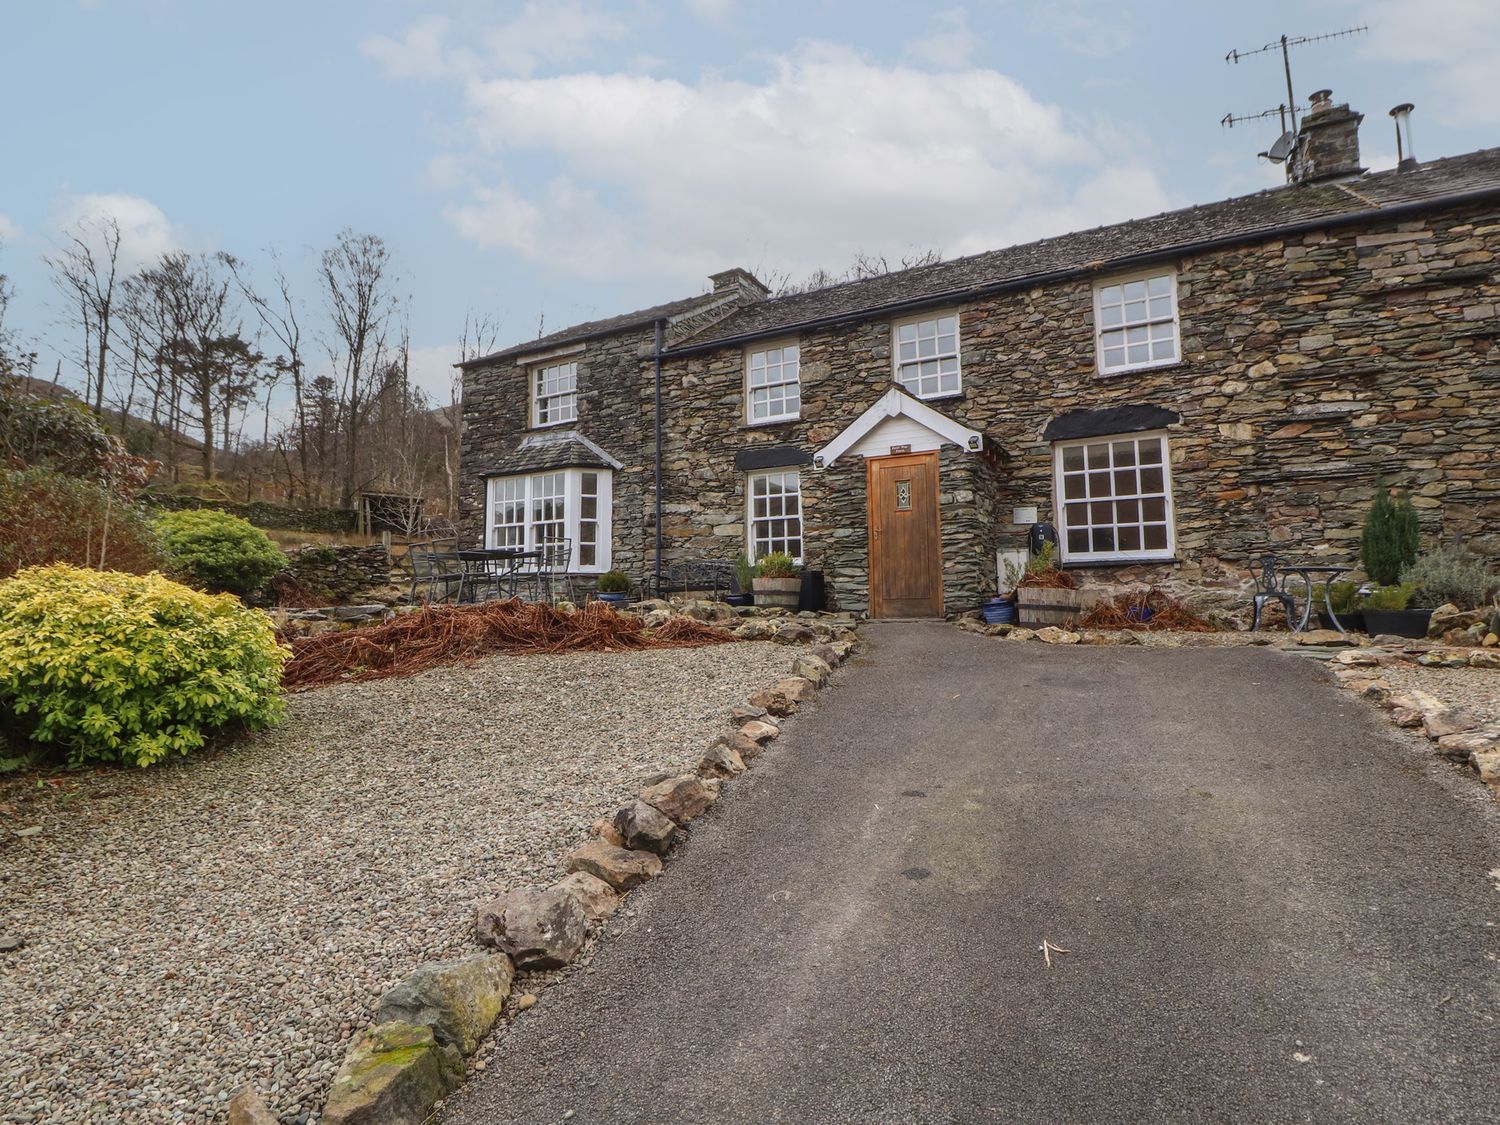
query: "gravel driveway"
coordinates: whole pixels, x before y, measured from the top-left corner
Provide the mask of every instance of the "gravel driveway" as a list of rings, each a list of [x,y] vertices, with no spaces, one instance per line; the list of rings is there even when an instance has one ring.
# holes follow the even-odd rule
[[[793,650],[768,643],[744,643],[689,650],[501,657],[403,679],[343,685],[293,697],[285,724],[225,752],[148,771],[94,775],[18,801],[15,815],[0,816],[0,935],[24,938],[21,952],[0,955],[0,1122],[217,1121],[236,1087],[254,1081],[288,1122],[318,1108],[350,1034],[368,1023],[377,996],[421,961],[470,951],[473,910],[508,885],[551,880],[561,854],[580,841],[592,821],[634,793],[652,773],[691,768],[733,704],[786,672]],[[14,830],[40,825],[42,833],[18,838]]]

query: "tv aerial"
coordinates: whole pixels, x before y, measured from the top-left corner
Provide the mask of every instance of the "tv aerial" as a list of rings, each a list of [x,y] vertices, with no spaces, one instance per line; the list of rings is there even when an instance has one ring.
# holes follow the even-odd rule
[[[1282,131],[1275,142],[1260,155],[1276,163],[1282,163],[1289,157],[1295,144],[1299,112],[1305,112],[1307,107],[1298,105],[1295,97],[1290,62],[1290,50],[1307,44],[1352,36],[1367,31],[1369,27],[1362,25],[1320,35],[1289,37],[1283,34],[1279,39],[1250,50],[1232,50],[1226,54],[1224,61],[1237,64],[1243,59],[1279,51],[1282,57],[1286,88],[1286,100],[1278,106],[1255,113],[1239,115],[1227,114],[1221,119],[1221,125],[1226,128],[1279,115]]]

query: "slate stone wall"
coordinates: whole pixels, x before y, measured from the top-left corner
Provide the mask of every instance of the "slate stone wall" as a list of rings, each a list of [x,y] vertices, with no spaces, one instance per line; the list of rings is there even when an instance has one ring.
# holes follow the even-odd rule
[[[1500,281],[1500,207],[1493,205],[1335,229],[1185,257],[1177,263],[1183,363],[1104,377],[1096,373],[1089,280],[1009,292],[959,306],[964,393],[929,405],[984,433],[995,454],[987,459],[946,448],[940,458],[945,592],[949,610],[968,608],[995,585],[995,548],[1024,546],[1024,527],[1009,524],[1011,507],[1034,504],[1053,523],[1051,446],[1041,438],[1048,421],[1067,410],[1138,404],[1162,406],[1182,416],[1170,431],[1178,562],[1082,570],[1091,582],[1159,582],[1171,588],[1240,590],[1249,560],[1269,550],[1357,562],[1359,528],[1377,477],[1412,490],[1427,542],[1461,536],[1483,554],[1500,559]],[[790,423],[751,427],[745,422],[743,348],[667,360],[664,378],[666,410],[664,528],[668,558],[732,558],[745,548],[745,475],[733,466],[737,451],[784,444],[810,452],[833,438],[891,386],[890,319],[878,318],[801,334],[802,418]],[[629,466],[615,480],[615,565],[638,577],[650,570],[652,420],[650,330],[590,344],[580,363],[580,430]],[[865,607],[867,566],[864,465],[845,458],[823,473],[801,467],[807,558],[827,574],[831,598],[844,609]],[[466,386],[465,515],[475,529],[480,488],[468,469],[524,433],[527,392],[524,368],[503,365],[470,374]]]

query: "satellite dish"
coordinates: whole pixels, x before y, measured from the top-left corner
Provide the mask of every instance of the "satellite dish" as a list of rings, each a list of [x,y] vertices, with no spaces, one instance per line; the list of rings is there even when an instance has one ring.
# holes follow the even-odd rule
[[[1290,154],[1295,142],[1295,134],[1285,131],[1271,147],[1266,154],[1269,160],[1279,163],[1285,161]]]

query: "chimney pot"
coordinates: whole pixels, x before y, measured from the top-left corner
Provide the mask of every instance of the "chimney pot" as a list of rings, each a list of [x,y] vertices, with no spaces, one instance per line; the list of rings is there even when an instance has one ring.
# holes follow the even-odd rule
[[[1323,89],[1311,94],[1311,107],[1300,123],[1296,142],[1287,162],[1288,180],[1298,183],[1309,183],[1356,176],[1365,170],[1360,163],[1358,128],[1363,116],[1351,111],[1347,104],[1333,105],[1331,90]]]
[[[1410,115],[1415,106],[1411,103],[1403,103],[1392,108],[1389,112],[1395,123],[1398,163],[1398,169],[1411,169],[1417,167],[1412,138]]]

